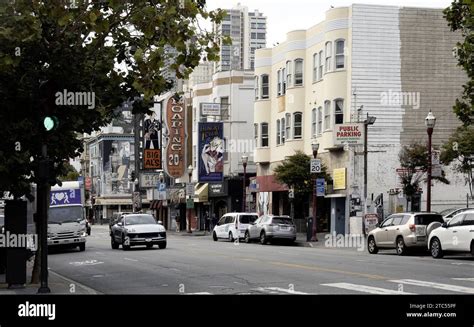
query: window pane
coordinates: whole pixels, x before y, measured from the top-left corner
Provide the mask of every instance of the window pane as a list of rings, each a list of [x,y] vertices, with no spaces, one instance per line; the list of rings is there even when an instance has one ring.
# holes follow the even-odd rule
[[[311,132],[313,136],[316,135],[317,131],[317,114],[316,109],[313,109],[312,112],[312,132]]]
[[[301,138],[302,134],[302,113],[295,113],[294,116],[294,138],[296,139]]]
[[[302,85],[303,83],[303,61],[302,59],[298,59],[296,60],[295,61],[295,85]]]
[[[276,133],[276,144],[279,145],[280,143],[280,120],[277,120],[277,124],[276,125],[277,127],[276,130],[277,128]]]
[[[286,132],[286,139],[290,139],[291,137],[290,129],[291,127],[291,116],[288,112],[288,114],[286,114],[286,128],[285,126]]]
[[[318,80],[321,80],[322,79],[323,65],[323,51],[320,51],[319,54],[318,59],[319,57],[319,63],[318,76]]]
[[[286,127],[285,122],[285,118],[282,118],[281,121],[281,143],[284,144],[285,142],[285,129]]]
[[[261,78],[262,90],[262,94],[261,92],[262,99],[265,99],[269,97],[269,76],[267,75],[262,75]]]
[[[264,147],[268,146],[268,123],[262,123],[261,126],[261,146]]]
[[[344,41],[337,41],[336,46],[336,54],[344,54]]]
[[[343,100],[341,99],[339,100],[335,100],[335,124],[342,124],[344,119],[343,118]]]
[[[319,107],[318,110],[317,114],[318,118],[318,120],[317,133],[320,134],[322,133],[322,107]]]
[[[330,102],[328,101],[325,102],[324,111],[324,129],[327,130],[331,128],[331,119],[330,106]]]
[[[258,76],[255,76],[255,99],[258,99],[259,97],[259,83],[258,85],[259,81]]]

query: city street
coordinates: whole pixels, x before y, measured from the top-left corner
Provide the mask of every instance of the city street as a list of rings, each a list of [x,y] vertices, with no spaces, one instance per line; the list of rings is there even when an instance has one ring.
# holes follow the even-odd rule
[[[52,271],[98,293],[109,294],[474,294],[474,258],[467,256],[450,256],[436,261],[427,253],[417,253],[401,257],[396,255],[394,250],[382,251],[377,255],[370,255],[365,248],[363,252],[353,248],[327,248],[320,244],[314,247],[280,245],[236,244],[223,240],[213,242],[210,236],[184,236],[173,233],[168,234],[168,247],[164,249],[137,247],[127,251],[111,249],[107,226],[92,226],[92,235],[88,237],[86,251],[66,250],[49,254],[49,266]]]

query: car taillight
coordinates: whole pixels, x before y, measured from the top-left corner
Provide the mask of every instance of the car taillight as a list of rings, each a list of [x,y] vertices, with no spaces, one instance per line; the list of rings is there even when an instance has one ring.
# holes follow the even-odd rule
[[[416,225],[414,224],[410,224],[409,227],[410,231],[415,232],[416,230]]]

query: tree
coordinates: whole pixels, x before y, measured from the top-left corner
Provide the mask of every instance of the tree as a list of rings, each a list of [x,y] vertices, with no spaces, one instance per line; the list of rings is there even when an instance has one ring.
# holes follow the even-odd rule
[[[74,166],[73,166],[68,162],[64,162],[62,166],[62,170],[63,169],[59,178],[60,181],[77,181],[79,176],[79,172],[76,170]]]
[[[466,183],[469,187],[470,196],[473,197],[474,189],[474,181],[472,171],[474,156],[474,126],[462,126],[457,129],[450,138],[443,146],[440,160],[446,165],[453,163],[456,171],[465,175]]]
[[[453,109],[455,113],[465,126],[473,124],[474,120],[474,2],[471,0],[454,0],[450,6],[444,10],[444,16],[447,21],[452,31],[460,31],[464,40],[462,42],[458,42],[456,47],[453,51],[458,60],[458,64],[466,71],[468,79],[466,83],[463,87],[464,90],[461,99],[457,99]]]
[[[421,182],[424,182],[423,178],[428,170],[428,150],[425,145],[418,143],[415,143],[405,146],[400,150],[399,157],[400,164],[404,171],[399,175],[403,191],[407,199],[407,206],[412,202],[413,196],[417,194],[420,187]],[[432,179],[446,184],[451,183],[446,178],[443,170],[441,176],[433,176]]]
[[[219,40],[211,33],[199,29],[198,19],[209,19],[213,22],[220,22],[223,16],[223,10],[208,12],[203,1],[155,0],[118,1],[114,0],[38,1],[18,0],[14,1],[2,1],[0,5],[0,100],[2,104],[0,138],[0,191],[9,191],[17,198],[29,193],[31,182],[37,182],[38,161],[41,156],[41,144],[49,144],[48,155],[56,162],[55,174],[59,175],[64,160],[78,156],[83,150],[83,146],[76,133],[90,133],[105,125],[114,117],[114,109],[127,100],[140,99],[133,103],[133,113],[146,112],[151,106],[153,96],[170,89],[173,84],[162,75],[166,62],[173,62],[169,68],[175,72],[178,78],[186,77],[202,58],[216,60]],[[94,108],[71,102],[67,105],[57,106],[59,94],[65,90],[78,93],[83,91],[94,99]],[[45,133],[42,121],[45,115],[55,115],[59,121],[58,129]],[[172,46],[177,53],[167,51]]]
[[[300,151],[296,151],[296,153],[284,160],[282,164],[278,166],[274,169],[275,177],[278,182],[282,183],[294,188],[295,196],[295,200],[313,192],[313,179],[315,174],[310,174],[310,165],[311,157]],[[317,177],[321,178],[325,178],[326,181],[332,181],[329,175],[326,173],[327,169],[324,163],[321,168],[321,173],[317,174]]]
[[[64,168],[64,161],[78,156],[83,150],[83,145],[77,134],[90,133],[107,124],[115,115],[114,110],[124,102],[133,100],[133,113],[145,113],[152,105],[153,97],[172,88],[172,82],[165,79],[164,69],[172,69],[178,78],[186,78],[202,58],[209,60],[217,59],[219,39],[212,33],[201,30],[198,19],[206,19],[219,24],[225,13],[221,10],[207,11],[205,1],[159,0],[63,0],[51,1],[11,0],[0,2],[0,102],[2,106],[0,113],[1,128],[0,135],[0,192],[6,191],[18,198],[24,195],[30,196],[30,184],[39,182],[39,163],[42,159],[42,145],[48,145],[48,156],[55,163],[53,175],[59,176]],[[54,130],[46,132],[42,122],[45,116],[56,116],[60,124]],[[89,101],[86,106],[78,100],[77,95],[85,95]],[[36,260],[32,281],[37,282],[38,259]],[[64,106],[62,95],[72,94]],[[164,66],[171,61],[170,67]]]

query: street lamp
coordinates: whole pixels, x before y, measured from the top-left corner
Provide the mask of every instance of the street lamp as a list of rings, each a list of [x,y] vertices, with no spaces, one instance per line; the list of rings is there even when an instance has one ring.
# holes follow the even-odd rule
[[[364,213],[367,208],[367,189],[368,161],[368,126],[374,124],[377,118],[373,116],[369,116],[367,112],[367,117],[365,121],[364,122],[364,204],[365,208]]]
[[[432,167],[432,138],[433,130],[435,126],[436,122],[436,117],[432,114],[431,110],[425,119],[425,124],[427,128],[428,138],[428,167],[427,190],[427,200],[426,211],[429,212],[431,211],[431,189]]]
[[[187,232],[190,233],[192,233],[191,227],[192,217],[192,210],[190,207],[188,210],[188,228]],[[192,174],[193,170],[193,166],[191,165],[189,165],[187,169],[188,173],[189,180],[188,181],[188,185],[192,185],[191,184]],[[191,194],[188,194],[189,198],[190,201],[191,199]],[[191,186],[187,187],[189,188]]]
[[[248,161],[248,156],[244,155],[242,156],[243,172],[243,200],[242,202],[243,212],[246,212],[246,169]]]
[[[312,236],[311,241],[318,241],[317,236],[317,226],[316,222],[317,216],[316,217],[317,205],[317,195],[316,191],[315,184],[316,179],[315,178],[312,186],[313,190],[313,205],[312,203],[313,211],[313,217],[312,232]],[[319,144],[315,141],[313,141],[311,145],[312,146],[313,158],[316,159],[319,148]]]

